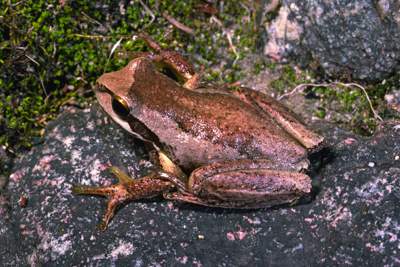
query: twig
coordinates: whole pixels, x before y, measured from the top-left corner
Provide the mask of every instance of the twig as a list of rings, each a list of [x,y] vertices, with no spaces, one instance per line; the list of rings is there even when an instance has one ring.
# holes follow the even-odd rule
[[[75,33],[77,34],[72,34],[72,36],[81,38],[90,39],[110,39],[111,37],[111,36],[95,35],[79,34]]]
[[[154,14],[148,6],[141,0],[139,0],[140,3],[145,10],[150,16],[151,17],[151,21],[149,22],[147,26],[152,24],[153,23],[155,19],[155,15]]]
[[[56,58],[55,57],[57,51],[57,47],[55,42],[53,42],[53,49],[52,58]]]
[[[129,35],[113,36],[95,35],[80,34],[74,33],[76,34],[72,34],[72,36],[81,38],[92,39],[108,39],[115,38],[130,39],[133,37]]]
[[[102,23],[97,20],[93,18],[92,18],[84,12],[82,10],[81,14],[89,20],[93,22],[102,27],[107,28],[109,31],[113,30],[109,27],[107,27],[102,24]]]
[[[38,78],[41,86],[45,95],[48,96],[48,94],[46,88],[45,88],[43,80],[40,74],[38,74]],[[38,66],[40,66],[40,63],[36,61],[36,60],[29,56],[30,55],[25,54],[25,58],[26,57]]]
[[[47,99],[48,95],[46,88],[45,88],[43,80],[40,74],[38,74],[38,77],[44,93],[46,96]]]
[[[22,1],[20,1],[13,4],[11,5],[14,7],[26,1],[24,0]]]
[[[280,100],[289,96],[291,96],[298,93],[298,91],[303,91],[305,88],[310,87],[328,87],[332,84],[326,83],[318,84],[310,83],[306,83],[304,84],[300,84],[295,87],[295,88],[288,92],[284,94],[283,94],[276,99]]]
[[[376,111],[373,107],[372,102],[365,88],[362,86],[356,83],[347,83],[337,82],[334,82],[330,83],[323,83],[319,84],[309,83],[301,84],[295,87],[293,90],[278,97],[278,101],[284,98],[295,94],[303,90],[308,87],[325,87],[338,86],[342,86],[348,88],[355,88],[361,89],[366,98],[370,108],[374,116],[374,118],[380,121],[384,121],[383,120]]]
[[[267,4],[264,11],[265,13],[269,13],[276,10],[278,7],[280,3],[280,0],[273,0],[268,4]]]
[[[26,57],[38,66],[40,66],[40,64],[34,59],[26,54],[25,53],[25,57]]]
[[[176,20],[176,19],[169,15],[165,12],[163,12],[162,15],[165,19],[175,27],[191,35],[194,35],[194,30],[191,28],[187,26]]]
[[[229,47],[235,55],[236,59],[235,57],[234,64],[240,57],[237,51],[235,46],[234,45],[232,40],[232,36],[231,32],[230,32],[225,28],[224,27],[221,21],[215,16],[211,16],[210,19],[211,22],[215,22],[222,30],[223,31],[223,35],[225,35],[228,41],[229,45]]]
[[[118,47],[120,46],[122,40],[123,40],[121,37],[113,46],[109,55],[109,60],[113,54]]]
[[[381,121],[383,121],[383,120],[375,110],[373,107],[372,102],[365,88],[362,86],[356,83],[352,83],[344,84],[346,83],[337,82],[337,84],[341,85],[348,88],[355,87],[361,89],[365,95],[370,107],[370,108],[374,115],[375,119],[377,119]]]

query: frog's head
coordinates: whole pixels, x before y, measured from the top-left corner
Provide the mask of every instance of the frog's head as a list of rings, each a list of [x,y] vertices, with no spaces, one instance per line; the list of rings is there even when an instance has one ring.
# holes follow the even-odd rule
[[[117,71],[103,74],[98,80],[94,90],[99,103],[107,114],[116,122],[126,130],[132,134],[137,135],[130,126],[129,120],[135,117],[133,113],[134,109],[137,104],[131,91],[135,88],[134,84],[141,79],[154,76],[150,73],[155,71],[153,64],[148,58],[140,57],[134,59],[125,67]]]

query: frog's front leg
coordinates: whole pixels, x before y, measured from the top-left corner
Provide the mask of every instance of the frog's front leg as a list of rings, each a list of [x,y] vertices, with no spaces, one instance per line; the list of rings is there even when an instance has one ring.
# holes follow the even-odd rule
[[[105,213],[99,226],[100,230],[104,231],[107,227],[115,212],[115,209],[121,204],[128,201],[153,197],[168,191],[175,187],[175,185],[162,177],[157,173],[142,177],[138,179],[133,179],[116,167],[111,167],[110,170],[117,177],[119,182],[114,185],[101,187],[85,186],[80,185],[78,186],[73,186],[72,191],[75,194],[84,194],[104,196],[108,198],[107,208]]]
[[[231,208],[260,208],[295,202],[301,197],[311,192],[311,180],[308,175],[298,172],[309,164],[305,161],[293,166],[287,166],[266,160],[236,160],[238,161],[214,163],[197,169],[191,174],[186,190],[164,194],[164,198],[209,206]]]

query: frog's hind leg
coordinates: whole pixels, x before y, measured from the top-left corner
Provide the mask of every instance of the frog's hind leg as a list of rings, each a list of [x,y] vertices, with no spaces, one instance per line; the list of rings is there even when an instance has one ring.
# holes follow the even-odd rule
[[[142,32],[137,35],[137,37],[144,41],[149,48],[155,52],[148,53],[146,56],[154,62],[158,66],[159,70],[171,78],[182,84],[186,89],[193,90],[199,87],[201,80],[203,69],[198,73],[195,73],[194,66],[179,53],[172,50],[164,49],[153,39],[149,35],[144,32]]]
[[[255,107],[274,119],[274,121],[289,133],[300,143],[307,149],[316,150],[320,148],[323,141],[323,137],[315,133],[307,128],[296,115],[285,106],[273,98],[265,94],[250,89],[248,88],[242,87],[237,90],[231,91],[232,94],[239,98],[243,101]]]
[[[311,192],[311,178],[305,174],[300,172],[303,167],[303,163],[286,165],[286,164],[263,159],[247,160],[249,159],[240,159],[240,160],[224,162],[217,162],[204,166],[200,167],[192,172],[187,185],[187,189],[164,193],[165,199],[175,200],[197,204],[205,206],[244,209],[265,208],[277,205],[294,203],[304,196]]]
[[[217,207],[217,205],[211,205],[213,204],[209,202],[211,201],[206,201],[202,199],[201,198],[187,192],[165,192],[163,195],[164,198],[168,200],[184,202],[194,204],[200,205],[202,206]]]
[[[173,184],[157,174],[142,177],[138,179],[132,179],[126,174],[116,167],[112,167],[110,170],[118,179],[118,183],[114,185],[101,187],[85,186],[80,185],[72,187],[72,192],[75,194],[94,195],[103,196],[108,198],[107,207],[106,211],[99,226],[100,230],[105,231],[116,210],[119,205],[128,201],[153,197],[161,194],[174,188]]]

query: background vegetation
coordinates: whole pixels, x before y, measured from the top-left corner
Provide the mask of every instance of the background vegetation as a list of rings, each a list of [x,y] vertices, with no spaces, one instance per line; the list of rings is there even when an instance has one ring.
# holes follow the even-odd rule
[[[91,94],[91,88],[96,78],[104,72],[115,69],[127,63],[128,57],[124,51],[142,51],[146,49],[143,42],[131,40],[134,34],[144,30],[163,45],[189,53],[198,55],[197,60],[203,64],[209,65],[216,61],[215,53],[219,46],[225,47],[225,53],[234,60],[236,56],[227,51],[226,39],[221,38],[222,32],[215,29],[210,32],[211,27],[218,28],[218,25],[210,25],[206,28],[202,28],[202,24],[209,24],[210,15],[199,11],[198,1],[134,1],[124,8],[112,1],[36,1],[2,1],[0,5],[0,62],[1,66],[0,79],[1,97],[0,106],[0,144],[15,149],[32,146],[46,122],[54,117],[60,107],[65,104],[84,105]],[[253,47],[251,22],[240,26],[236,33],[251,38],[237,39],[233,40],[241,53],[249,47]],[[237,15],[246,12],[241,6],[227,3],[224,8],[224,14],[219,17],[226,24],[236,23]],[[196,31],[194,36],[172,28],[170,23],[161,15],[165,11]],[[110,57],[110,50],[121,39],[116,56]],[[221,79],[219,73],[211,73],[213,80]],[[231,74],[223,80],[233,80],[233,74]]]
[[[44,127],[49,120],[53,119],[62,107],[67,105],[86,106],[93,95],[91,89],[97,77],[104,72],[116,69],[126,64],[132,51],[143,51],[147,49],[142,41],[131,38],[140,31],[144,31],[160,42],[162,46],[178,50],[190,57],[197,65],[204,65],[206,70],[205,79],[216,83],[234,82],[250,75],[256,75],[265,69],[273,71],[279,70],[279,75],[270,85],[280,94],[304,82],[316,81],[318,76],[308,72],[299,73],[291,66],[278,66],[266,59],[258,59],[249,66],[241,63],[247,56],[258,52],[262,45],[263,35],[259,13],[258,1],[220,1],[213,6],[201,1],[177,1],[135,0],[122,6],[123,1],[99,1],[37,0],[15,1],[5,0],[0,3],[0,145],[11,153],[18,153],[41,141]],[[366,134],[372,133],[376,125],[376,121],[364,96],[359,90],[324,87],[316,87],[305,91],[306,95],[319,99],[314,114],[322,119],[328,117],[337,122],[344,123],[351,128],[356,127],[357,131]],[[398,79],[394,78],[377,85],[370,85],[370,96],[373,104],[381,114],[385,116],[383,96],[398,85]],[[177,29],[166,18],[166,13],[193,30],[193,34]],[[264,20],[270,19],[276,14],[270,13]]]

